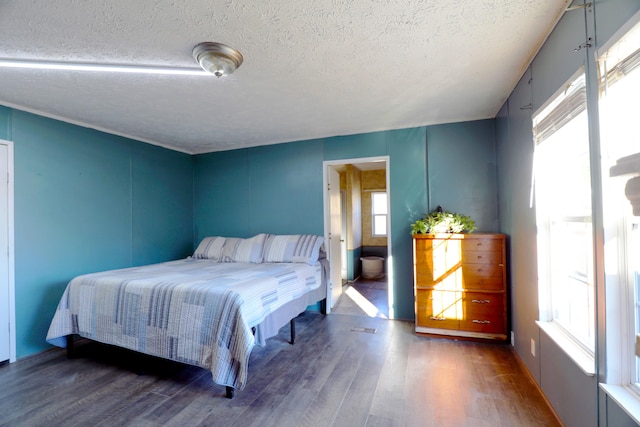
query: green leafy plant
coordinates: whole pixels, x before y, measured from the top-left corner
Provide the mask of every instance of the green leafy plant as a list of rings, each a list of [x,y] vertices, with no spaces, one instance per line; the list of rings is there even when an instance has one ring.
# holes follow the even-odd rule
[[[441,206],[438,207],[422,218],[418,220],[411,225],[412,229],[412,234],[428,234],[451,233],[471,233],[477,228],[473,219],[469,216],[443,210]]]

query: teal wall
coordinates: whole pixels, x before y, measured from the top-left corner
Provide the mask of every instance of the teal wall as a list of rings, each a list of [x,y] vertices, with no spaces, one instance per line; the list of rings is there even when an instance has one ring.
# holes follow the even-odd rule
[[[204,237],[214,235],[249,237],[259,233],[288,234],[323,234],[322,156],[323,148],[321,141],[306,141],[294,143],[272,145],[247,149],[219,152],[195,156],[194,189],[195,213],[194,222],[195,228],[194,245]]]
[[[361,276],[362,272],[362,268],[360,259],[362,255],[362,247],[359,247],[352,250],[347,250],[347,280],[354,280]]]
[[[535,213],[529,202],[533,153],[533,144],[531,128],[531,115],[548,99],[583,65],[587,69],[588,107],[591,134],[592,164],[599,165],[598,146],[597,76],[595,72],[595,50],[609,39],[640,7],[638,0],[595,1],[592,7],[570,11],[564,15],[511,94],[495,120],[497,149],[499,212],[501,230],[508,235],[508,249],[512,329],[515,335],[515,349],[566,426],[630,426],[636,424],[617,404],[600,391],[597,381],[604,378],[607,359],[604,350],[603,311],[598,309],[597,377],[585,375],[562,350],[539,329],[535,322],[538,318],[537,255]],[[534,357],[530,351],[530,339],[537,341],[537,353]],[[593,47],[576,51],[590,36]],[[600,218],[596,209],[594,213],[594,225],[598,230]],[[599,307],[604,304],[598,291]]]
[[[430,126],[427,131],[428,151],[427,158],[429,205],[431,209],[440,206],[447,210],[470,215],[478,227],[477,232],[495,232],[499,231],[497,188],[497,173],[494,119],[471,122]]]
[[[193,249],[193,185],[191,156],[73,125],[10,109],[0,107],[0,136],[14,141],[15,195],[15,274],[17,357],[33,354],[48,347],[44,340],[50,321],[67,282],[77,274],[163,261],[187,256]]]
[[[324,234],[322,161],[384,156],[389,156],[391,220],[392,273],[395,291],[394,306],[397,319],[414,319],[412,244],[410,224],[429,210],[427,194],[427,186],[437,195],[431,201],[446,203],[477,218],[483,230],[497,231],[497,189],[495,165],[495,141],[493,120],[482,121],[344,136],[207,154],[195,156],[195,210],[194,214],[195,244],[208,235],[249,236],[262,232],[273,233],[305,233]],[[427,178],[427,150],[433,163],[429,163],[433,179]],[[455,162],[451,162],[447,150],[454,152]]]
[[[0,139],[9,140],[11,139],[11,125],[10,127],[11,119],[11,109],[0,105]]]

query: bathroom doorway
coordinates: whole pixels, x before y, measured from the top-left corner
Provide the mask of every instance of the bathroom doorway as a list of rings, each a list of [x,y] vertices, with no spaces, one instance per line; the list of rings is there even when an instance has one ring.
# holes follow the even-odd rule
[[[391,258],[390,202],[391,198],[389,180],[389,156],[360,158],[325,161],[323,165],[325,173],[325,232],[326,246],[331,266],[331,293],[330,303],[331,311],[342,314],[365,315],[371,317],[393,318],[393,280],[390,276],[388,262]],[[381,260],[381,270],[372,275],[372,270],[363,271],[363,262],[361,258]],[[330,180],[336,180],[336,172],[340,183],[340,197],[331,199],[331,195],[336,189],[331,189]],[[331,255],[331,246],[334,251],[341,251]]]

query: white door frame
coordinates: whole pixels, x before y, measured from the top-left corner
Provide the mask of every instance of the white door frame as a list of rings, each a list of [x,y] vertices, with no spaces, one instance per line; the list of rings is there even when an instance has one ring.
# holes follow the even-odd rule
[[[342,263],[341,258],[342,252],[341,250],[343,238],[341,231],[341,224],[342,220],[340,212],[342,207],[341,204],[340,177],[338,171],[331,167],[327,167],[326,172],[327,184],[325,194],[328,207],[328,225],[325,229],[325,239],[326,243],[327,257],[330,266],[339,266],[335,268],[330,268],[328,277],[329,281],[327,304],[327,312],[330,313],[342,294],[342,280],[339,267]]]
[[[388,288],[389,319],[394,319],[394,290],[393,267],[392,246],[391,213],[390,205],[391,197],[390,174],[390,155],[382,156],[329,160],[323,161],[323,196],[324,218],[324,234],[325,242],[328,242],[330,226],[330,207],[328,197],[328,184],[327,180],[329,168],[341,165],[375,162],[385,161],[387,201],[387,261],[386,265]],[[327,258],[331,259],[328,253]],[[330,289],[327,293],[330,294]]]
[[[346,228],[346,191],[341,189],[340,191],[341,201],[341,245],[341,277],[344,283],[348,278],[347,259]]]
[[[8,210],[7,215],[8,266],[9,308],[9,339],[10,355],[9,362],[16,362],[16,332],[15,309],[15,267],[14,244],[14,143],[10,141],[0,139],[0,144],[7,146],[7,174],[7,206]]]

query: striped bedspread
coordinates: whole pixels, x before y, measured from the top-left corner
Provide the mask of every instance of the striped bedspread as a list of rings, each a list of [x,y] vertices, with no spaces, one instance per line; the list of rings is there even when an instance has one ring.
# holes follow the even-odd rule
[[[46,338],[49,343],[61,347],[66,347],[66,335],[75,334],[98,341],[205,368],[212,372],[214,382],[240,390],[246,386],[249,355],[254,344],[251,328],[260,323],[270,312],[320,286],[322,278],[321,266],[298,263],[221,263],[203,259],[185,259],[170,262],[78,276],[69,283],[59,303]]]

